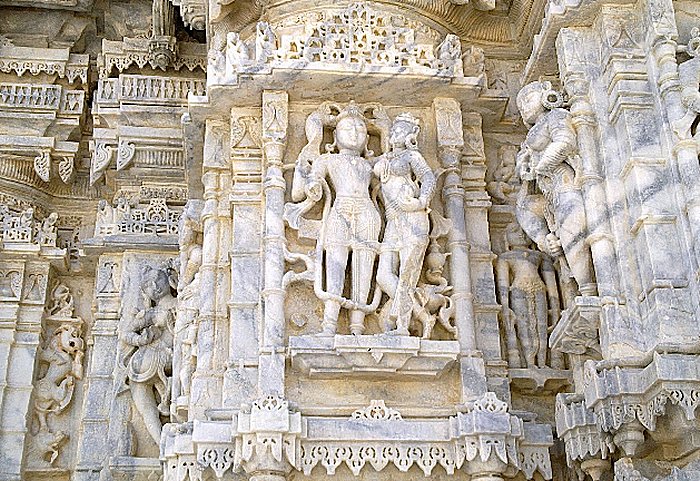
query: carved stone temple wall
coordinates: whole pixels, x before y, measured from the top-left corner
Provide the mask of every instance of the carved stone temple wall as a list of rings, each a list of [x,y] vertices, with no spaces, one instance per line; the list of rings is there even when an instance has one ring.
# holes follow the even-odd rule
[[[0,481],[418,481],[700,481],[700,3],[690,0],[0,0]]]

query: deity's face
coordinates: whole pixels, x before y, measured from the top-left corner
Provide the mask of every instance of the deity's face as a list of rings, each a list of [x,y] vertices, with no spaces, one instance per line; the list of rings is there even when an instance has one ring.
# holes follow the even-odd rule
[[[351,116],[343,118],[337,123],[335,133],[336,144],[340,150],[347,150],[355,152],[359,154],[364,150],[367,142],[367,128],[365,123],[362,118]]]
[[[163,270],[155,269],[151,269],[145,273],[142,290],[147,297],[153,301],[156,302],[163,298],[170,293],[170,286],[167,274]]]
[[[543,90],[539,87],[532,86],[528,85],[520,92],[517,98],[517,105],[525,124],[529,126],[534,125],[541,114],[545,112],[545,108],[542,104],[542,97],[544,94]]]
[[[392,146],[400,146],[402,147],[406,145],[406,138],[414,132],[415,126],[408,122],[400,121],[394,123],[391,129],[389,141]]]

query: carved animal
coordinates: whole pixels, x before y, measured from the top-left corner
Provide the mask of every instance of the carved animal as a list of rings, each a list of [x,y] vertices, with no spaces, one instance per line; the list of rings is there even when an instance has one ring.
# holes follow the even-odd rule
[[[63,325],[56,329],[48,345],[39,355],[39,361],[49,365],[42,378],[37,381],[34,395],[35,399],[34,403],[36,414],[39,424],[39,431],[49,431],[47,420],[48,414],[57,414],[63,411],[71,401],[73,395],[75,380],[82,379],[83,370],[82,363],[84,345],[79,328],[71,325]]]

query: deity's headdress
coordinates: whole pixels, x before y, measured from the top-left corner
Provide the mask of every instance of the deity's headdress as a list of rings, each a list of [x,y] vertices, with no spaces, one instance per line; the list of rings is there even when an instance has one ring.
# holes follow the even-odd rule
[[[355,101],[351,101],[347,106],[342,109],[336,117],[335,120],[336,123],[345,118],[350,117],[357,118],[366,121],[366,119],[362,111]]]
[[[395,125],[399,123],[406,123],[412,127],[412,132],[407,135],[405,141],[406,147],[413,149],[417,149],[417,138],[420,131],[420,122],[418,118],[409,113],[400,113],[394,120],[393,124]]]

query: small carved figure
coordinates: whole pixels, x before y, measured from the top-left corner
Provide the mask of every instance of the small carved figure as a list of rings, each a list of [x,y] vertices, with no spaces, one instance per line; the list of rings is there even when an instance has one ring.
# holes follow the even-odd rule
[[[682,103],[686,110],[685,115],[672,123],[673,130],[680,139],[686,139],[690,138],[692,134],[691,130],[695,121],[700,113],[700,28],[695,27],[691,31],[691,37],[685,49],[690,58],[682,63],[678,66],[680,84],[682,88],[681,93]],[[694,136],[698,136],[696,132]]]
[[[196,341],[198,325],[197,321],[199,293],[199,271],[202,261],[202,240],[203,229],[201,218],[203,202],[198,200],[189,200],[179,219],[180,270],[178,286],[178,305],[177,318],[175,324],[175,343],[173,365],[173,370],[178,376],[173,384],[173,395],[176,399],[179,395],[189,396],[189,388],[196,361]]]
[[[178,287],[178,292],[181,292],[186,286],[192,282],[201,265],[202,255],[202,233],[203,228],[201,218],[203,202],[196,200],[190,200],[186,205],[178,221],[178,229],[180,253],[180,267]]]
[[[462,53],[461,49],[461,45],[459,37],[453,34],[448,34],[442,42],[437,46],[437,58],[443,61],[451,61],[453,62],[460,59]]]
[[[74,308],[74,300],[69,288],[59,280],[51,291],[51,303],[48,309],[48,314],[53,317],[62,317],[64,318],[73,316]]]
[[[44,372],[35,384],[34,401],[34,407],[38,428],[35,435],[45,454],[49,454],[49,463],[53,463],[59,454],[58,448],[68,437],[64,432],[54,432],[49,425],[48,417],[57,415],[64,411],[71,401],[75,387],[75,381],[82,379],[83,373],[82,363],[84,352],[84,344],[79,326],[71,324],[63,324],[54,331],[48,343],[39,353],[39,363],[47,367],[39,369]]]
[[[37,243],[42,246],[56,246],[57,234],[57,228],[56,224],[58,220],[58,214],[54,212],[45,217],[42,222],[37,233]]]
[[[526,125],[531,127],[516,159],[516,167],[523,182],[516,204],[516,216],[523,229],[541,250],[559,261],[563,275],[569,272],[576,281],[581,295],[594,295],[596,291],[590,250],[586,242],[588,234],[582,193],[575,170],[579,164],[576,132],[572,124],[570,113],[561,107],[562,101],[561,95],[553,90],[550,83],[535,81],[523,87],[517,97],[517,104]]]
[[[515,159],[517,151],[517,147],[513,146],[502,146],[499,151],[501,162],[499,166],[494,172],[492,181],[487,184],[487,190],[495,204],[503,205],[510,204],[514,204],[516,200],[518,185],[515,173]]]
[[[511,223],[506,230],[506,239],[510,250],[498,256],[497,267],[498,290],[503,311],[502,316],[508,350],[509,367],[521,367],[521,351],[527,368],[546,367],[549,325],[554,326],[559,317],[559,299],[554,269],[550,258],[541,252],[529,248],[530,243],[525,234],[517,223]]]
[[[122,229],[122,225],[130,219],[131,215],[131,205],[129,201],[126,197],[119,197],[117,201],[117,205],[114,210],[113,217],[113,221],[115,225],[116,223],[118,229]]]
[[[240,34],[236,32],[229,32],[227,35],[226,58],[226,63],[235,70],[236,67],[244,65],[250,62],[250,54],[247,46],[244,41],[240,38]]]
[[[176,285],[176,274],[173,269],[157,268],[147,266],[143,269],[141,289],[144,297],[145,307],[134,314],[120,334],[120,339],[128,346],[121,362],[127,373],[128,386],[135,408],[141,416],[148,431],[155,443],[159,444],[162,426],[160,416],[169,414],[169,408],[172,362],[173,335],[176,307],[176,298],[171,294]]]
[[[28,208],[21,212],[19,219],[19,227],[28,227],[32,225],[34,218],[34,210],[32,207],[28,207]]]
[[[257,23],[256,32],[256,61],[259,63],[265,63],[274,58],[277,47],[277,39],[271,27],[267,22],[262,21]]]
[[[425,253],[429,240],[430,221],[428,215],[428,207],[435,191],[436,177],[417,148],[417,137],[420,131],[418,119],[409,114],[401,114],[393,121],[389,141],[392,149],[378,158],[373,170],[381,182],[381,190],[385,208],[386,223],[377,273],[377,283],[389,297],[390,308],[384,312],[388,317],[383,324],[399,335],[409,335],[408,329],[415,302],[415,291],[421,272]]]
[[[452,325],[451,320],[455,314],[455,306],[449,295],[452,289],[444,275],[444,270],[448,255],[442,252],[437,241],[433,240],[430,247],[430,253],[426,256],[425,265],[424,280],[418,284],[415,295],[419,305],[418,309],[414,306],[414,317],[422,323],[422,338],[430,339],[436,321],[451,334],[456,334],[456,328]]]
[[[98,203],[95,224],[95,236],[109,235],[114,234],[114,209],[105,199],[101,199]]]
[[[364,323],[365,314],[374,311],[379,303],[380,291],[376,289],[372,304],[366,302],[370,291],[381,223],[380,213],[370,197],[369,189],[372,178],[372,168],[367,151],[368,133],[366,119],[356,104],[351,103],[335,117],[334,142],[325,154],[316,156],[309,168],[309,160],[315,156],[310,151],[322,137],[323,123],[320,118],[317,124],[311,116],[307,125],[307,136],[309,143],[301,152],[298,166],[302,172],[295,176],[297,183],[293,188],[293,193],[303,188],[304,203],[285,205],[285,218],[291,226],[297,226],[299,217],[325,196],[321,233],[317,242],[317,247],[314,288],[316,295],[325,302],[322,335],[335,335],[341,306],[350,309],[350,331],[354,334],[362,334],[365,328]],[[346,264],[351,253],[352,259],[350,268],[351,274],[351,300],[342,297],[346,276]],[[322,261],[325,265],[325,290],[322,285]],[[420,201],[415,198],[406,202],[415,205]],[[332,200],[330,187],[327,178],[336,195]],[[332,151],[337,148],[338,154]]]

